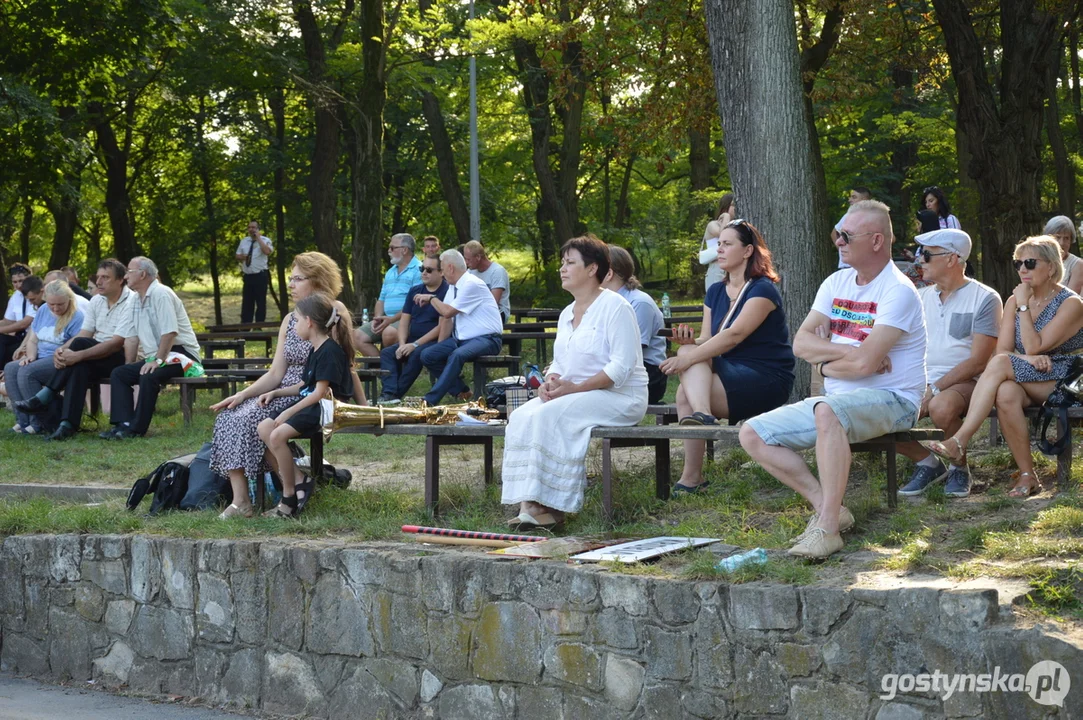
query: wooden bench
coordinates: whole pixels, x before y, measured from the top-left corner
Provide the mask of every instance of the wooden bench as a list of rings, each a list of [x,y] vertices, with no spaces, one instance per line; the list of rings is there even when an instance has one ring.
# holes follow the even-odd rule
[[[485,387],[488,381],[488,371],[491,367],[507,369],[507,375],[520,375],[519,365],[520,361],[520,355],[507,355],[480,356],[472,360],[473,366],[473,388],[474,398],[480,399],[485,397]]]
[[[245,340],[201,340],[200,344],[202,351],[202,355],[205,360],[209,360],[214,359],[214,355],[216,351],[225,350],[230,350],[234,352],[235,358],[244,358],[245,354],[246,344]]]
[[[1073,452],[1073,446],[1070,441],[1067,447],[1057,458],[1056,482],[1058,490],[1069,490],[1070,486]],[[990,412],[989,443],[991,448],[1000,444],[1001,438],[996,408]],[[1074,426],[1083,425],[1083,407],[1068,408],[1069,425]],[[1027,418],[1033,423],[1039,417],[1041,406],[1027,407],[1024,412]],[[1055,424],[1057,437],[1065,431],[1058,419]]]
[[[251,331],[213,332],[197,333],[197,341],[202,344],[208,341],[217,341],[221,340],[245,343],[250,342],[263,342],[265,346],[265,356],[272,356],[272,343],[278,336],[277,330],[268,331],[249,330]],[[243,351],[240,355],[244,355]]]

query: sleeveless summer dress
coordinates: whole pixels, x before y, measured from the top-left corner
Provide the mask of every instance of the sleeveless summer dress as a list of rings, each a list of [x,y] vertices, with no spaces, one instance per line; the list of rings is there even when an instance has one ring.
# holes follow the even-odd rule
[[[225,476],[233,469],[242,468],[248,478],[256,477],[270,469],[264,461],[265,446],[258,436],[256,428],[261,421],[267,418],[273,418],[300,400],[299,396],[277,398],[263,408],[258,405],[258,398],[250,398],[235,408],[220,411],[214,427],[210,467],[213,472]],[[278,388],[286,387],[300,383],[303,369],[312,346],[295,333],[296,317],[292,312],[289,317],[283,352],[288,367]]]
[[[1055,381],[1065,378],[1074,356],[1083,348],[1083,327],[1062,344],[1048,353],[1052,361],[1052,371],[1047,373],[1038,372],[1031,364],[1014,355],[1010,357],[1017,382],[1032,382]],[[1061,304],[1076,293],[1063,288],[1042,311],[1034,321],[1035,329],[1040,332],[1054,317]],[[1015,319],[1015,347],[1017,353],[1025,353],[1022,342],[1019,313]]]

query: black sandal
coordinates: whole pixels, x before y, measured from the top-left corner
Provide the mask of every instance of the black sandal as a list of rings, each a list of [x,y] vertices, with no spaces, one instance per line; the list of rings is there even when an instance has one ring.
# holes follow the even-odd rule
[[[679,419],[679,425],[699,426],[708,425],[717,425],[717,419],[710,414],[699,412],[694,412],[692,415]]]
[[[314,479],[306,474],[303,474],[304,481],[296,484],[295,489],[295,496],[298,502],[297,511],[300,512],[311,498],[315,490],[315,483]]]
[[[274,508],[263,513],[261,517],[270,518],[297,519],[300,514],[300,509],[298,506],[298,499],[295,494],[294,496],[282,496],[279,504]]]

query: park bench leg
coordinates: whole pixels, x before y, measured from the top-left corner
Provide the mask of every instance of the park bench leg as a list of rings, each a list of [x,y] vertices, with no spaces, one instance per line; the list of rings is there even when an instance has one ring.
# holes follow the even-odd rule
[[[662,439],[655,442],[656,488],[656,497],[660,500],[668,500],[670,496],[671,466],[670,445],[669,440]]]
[[[493,437],[486,437],[483,444],[484,448],[484,481],[486,485],[492,485],[494,480],[493,445]]]
[[[439,438],[428,434],[426,438],[425,451],[425,505],[430,514],[435,517],[438,513],[439,475]]]
[[[706,443],[706,451],[707,457],[709,461],[714,462],[715,458],[715,440],[707,440]]]
[[[990,448],[994,448],[1000,444],[1000,439],[999,426],[997,417],[991,417],[989,420],[989,437],[988,439]]]
[[[322,428],[317,430],[317,434],[310,439],[310,475],[314,478],[321,478],[323,473],[323,462],[324,452],[322,432]]]
[[[194,390],[193,386],[188,384],[180,384],[180,401],[183,420],[185,426],[190,426],[192,421],[193,400]]]
[[[602,489],[603,515],[607,523],[612,523],[613,519],[612,484],[612,460],[611,456],[612,446],[612,441],[608,438],[603,438],[602,443],[602,475],[603,487]]]
[[[1058,437],[1067,431],[1069,440],[1066,449],[1058,456],[1057,463],[1056,486],[1057,491],[1066,491],[1070,489],[1070,485],[1072,465],[1072,457],[1073,451],[1071,439],[1071,422],[1069,419],[1068,428],[1062,427],[1061,419],[1058,415],[1057,422],[1057,431]]]
[[[485,397],[485,388],[487,376],[485,368],[483,364],[475,360],[473,364],[473,382],[474,400],[479,400]]]
[[[255,504],[257,513],[261,513],[265,510],[266,498],[266,478],[264,473],[260,473],[257,478]]]
[[[886,462],[888,507],[894,510],[897,506],[897,460],[895,442],[891,441],[886,450]]]

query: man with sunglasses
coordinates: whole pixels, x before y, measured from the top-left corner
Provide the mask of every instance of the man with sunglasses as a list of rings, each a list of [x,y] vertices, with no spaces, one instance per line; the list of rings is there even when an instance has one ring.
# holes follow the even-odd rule
[[[925,314],[928,343],[926,355],[927,386],[919,411],[919,417],[927,416],[951,438],[961,426],[977,381],[995,351],[1004,304],[995,290],[966,276],[965,269],[972,245],[969,235],[958,229],[941,229],[919,235],[915,239],[920,248],[916,260],[928,285],[919,291]],[[945,480],[945,496],[966,498],[971,490],[967,463],[945,467],[943,462],[920,443],[908,442],[898,444],[898,452],[916,463],[910,480],[898,493],[904,496],[919,496],[934,483]]]
[[[370,321],[361,325],[355,333],[356,348],[365,356],[375,356],[379,353],[375,344],[379,342],[385,347],[396,342],[398,338],[398,325],[407,296],[411,288],[423,282],[420,271],[421,263],[415,255],[416,242],[413,236],[407,233],[397,233],[391,237],[388,253],[391,265],[385,275],[380,294],[376,303],[373,316]]]
[[[848,198],[848,202],[851,207],[856,203],[873,198],[870,188],[862,186],[857,186],[850,190]],[[845,219],[845,214],[833,228],[831,232],[831,240],[832,244],[836,244],[838,239],[839,233],[842,229]],[[840,250],[838,268],[843,269],[851,267],[844,262]]]
[[[411,288],[404,304],[397,330],[398,342],[382,349],[380,354],[381,368],[389,373],[385,376],[378,404],[397,404],[406,394],[421,372],[422,366],[420,348],[437,341],[439,337],[441,317],[431,303],[418,301],[416,297],[427,295],[443,301],[449,286],[442,273],[440,257],[426,256],[421,265],[422,283]]]
[[[794,355],[818,366],[825,379],[826,396],[811,398],[750,418],[740,430],[740,441],[746,452],[772,475],[802,495],[815,509],[805,531],[797,537],[789,554],[809,558],[826,558],[845,546],[840,533],[853,527],[853,515],[842,504],[851,466],[851,444],[913,427],[926,385],[925,362],[926,336],[922,305],[913,285],[891,260],[892,229],[888,206],[873,200],[855,203],[845,218],[836,244],[850,268],[832,274],[820,286],[811,311],[793,338]],[[798,452],[815,447],[819,478],[813,474]]]

